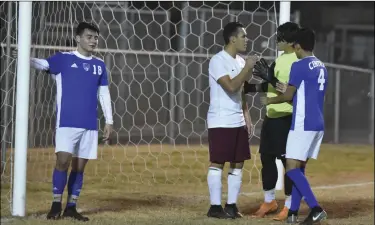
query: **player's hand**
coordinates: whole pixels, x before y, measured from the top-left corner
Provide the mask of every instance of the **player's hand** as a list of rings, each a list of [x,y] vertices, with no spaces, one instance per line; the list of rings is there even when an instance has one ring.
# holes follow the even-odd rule
[[[253,129],[253,125],[250,123],[248,123],[246,124],[248,133],[248,138],[249,140],[252,136]]]
[[[269,66],[265,59],[263,58],[261,58],[256,64],[254,67],[253,75],[259,77],[264,80],[271,84],[272,86],[276,88],[276,84],[278,81],[279,80],[275,77],[274,70],[276,64],[274,62]]]
[[[17,59],[18,55],[18,50],[16,49],[14,49],[11,54],[12,54],[12,57],[16,59]]]
[[[255,55],[253,55],[249,56],[246,60],[246,62],[245,66],[250,69],[250,68],[254,68],[254,67],[259,59],[259,56]]]
[[[103,139],[104,142],[108,142],[110,138],[110,134],[112,133],[113,129],[113,125],[111,124],[106,124],[104,128]]]
[[[260,97],[260,101],[263,106],[269,105],[268,104],[268,98],[264,96],[265,97]]]
[[[276,89],[278,92],[285,93],[286,89],[287,89],[288,85],[279,81],[276,83]]]

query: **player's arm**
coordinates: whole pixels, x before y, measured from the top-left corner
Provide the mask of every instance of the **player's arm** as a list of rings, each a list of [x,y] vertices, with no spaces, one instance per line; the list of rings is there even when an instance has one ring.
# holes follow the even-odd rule
[[[30,61],[30,66],[35,69],[40,70],[48,71],[49,69],[49,64],[47,60],[46,59],[32,58],[31,56]],[[14,58],[17,58],[18,54],[18,50],[16,49],[14,50],[13,50],[12,54]]]
[[[265,102],[262,102],[267,105],[270,104],[276,104],[281,103],[288,102],[292,101],[293,98],[297,89],[299,86],[302,80],[301,81],[301,76],[297,68],[297,64],[294,63],[291,69],[289,82],[285,92],[275,97],[266,98]],[[281,83],[279,84],[276,85],[282,86],[285,85]]]
[[[268,90],[268,84],[267,82],[263,82],[259,84],[251,84],[246,81],[244,83],[244,94],[258,92],[267,92]]]
[[[49,64],[47,60],[46,59],[32,58],[30,60],[30,66],[35,69],[39,70],[48,71],[49,69]]]
[[[245,93],[243,90],[242,95],[242,109],[243,111],[246,124],[249,134],[250,136],[251,132],[252,123],[251,119],[248,106],[246,99]]]
[[[217,59],[212,59],[210,63],[210,73],[214,78],[222,87],[226,92],[231,93],[235,93],[239,91],[242,87],[243,83],[251,77],[251,72],[254,66],[257,59],[257,56],[250,56],[247,60],[245,65],[241,71],[237,76],[232,79],[229,75],[229,70],[228,72],[223,64],[223,62]]]
[[[113,123],[112,109],[110,93],[108,83],[108,78],[105,66],[104,66],[103,70],[103,74],[101,76],[100,80],[99,80],[98,97],[106,122],[106,124],[108,124],[112,125]]]
[[[108,78],[105,65],[103,67],[103,73],[99,81],[98,96],[99,101],[105,118],[105,122],[106,124],[104,128],[103,141],[108,141],[113,128],[113,121],[112,110],[111,99],[108,84]]]
[[[111,103],[111,99],[108,85],[104,86],[99,86],[98,92],[98,96],[100,103],[105,119],[106,124],[108,124],[112,125],[113,123],[112,108]]]
[[[253,68],[248,67],[244,67],[241,72],[237,76],[232,79],[231,79],[229,75],[226,75],[218,79],[217,81],[222,87],[225,91],[231,93],[235,93],[239,91],[244,82],[245,81],[249,79],[251,74],[250,71]]]
[[[266,104],[276,104],[281,103],[288,102],[292,101],[294,95],[296,91],[296,87],[292,86],[293,85],[288,85],[287,89],[286,90],[283,94],[277,95],[279,96],[267,98],[267,100]]]
[[[30,64],[32,68],[39,70],[47,71],[52,74],[57,74],[61,72],[61,68],[64,63],[63,63],[66,58],[63,53],[58,52],[58,53],[55,54],[47,58],[48,59],[32,58],[30,60]]]

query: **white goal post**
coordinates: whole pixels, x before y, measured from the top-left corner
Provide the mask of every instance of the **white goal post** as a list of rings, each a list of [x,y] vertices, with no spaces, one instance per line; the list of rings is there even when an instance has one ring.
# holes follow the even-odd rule
[[[17,110],[16,111],[15,136],[16,136],[15,142],[14,161],[13,209],[12,215],[15,216],[24,217],[26,210],[26,178],[27,160],[28,138],[28,123],[29,101],[29,89],[30,67],[31,24],[32,18],[32,2],[19,2],[19,10],[18,49],[17,80],[16,103]]]
[[[277,52],[274,45],[276,26],[290,20],[290,2],[280,2],[279,21],[277,21],[275,5],[269,9],[264,9],[259,2],[258,11],[263,10],[265,19],[261,19],[257,22],[253,21],[254,14],[245,11],[245,3],[236,15],[230,13],[229,6],[222,2],[224,9],[212,9],[217,6],[203,7],[196,9],[186,4],[183,9],[192,9],[192,15],[200,15],[198,19],[189,19],[189,11],[182,10],[182,17],[186,20],[181,20],[179,28],[170,21],[170,14],[157,11],[150,10],[150,17],[148,22],[126,23],[125,18],[131,21],[132,15],[135,22],[140,15],[140,10],[127,9],[127,5],[115,5],[107,15],[106,11],[107,3],[99,4],[93,3],[99,16],[104,18],[110,16],[117,17],[116,12],[122,13],[128,10],[129,14],[124,13],[124,22],[114,28],[112,24],[100,21],[102,27],[106,27],[101,35],[108,35],[99,44],[98,54],[104,57],[110,72],[122,74],[122,70],[133,70],[134,77],[140,69],[151,74],[138,81],[125,78],[118,79],[114,77],[109,79],[116,79],[116,87],[122,86],[122,92],[130,92],[128,83],[134,84],[135,91],[130,98],[136,102],[133,117],[140,111],[146,122],[149,110],[141,111],[146,107],[152,105],[157,100],[163,103],[164,97],[169,99],[170,104],[162,107],[159,111],[151,113],[156,115],[156,122],[152,124],[136,125],[128,129],[121,126],[116,134],[116,138],[128,138],[132,145],[154,142],[160,143],[169,138],[172,145],[176,145],[176,139],[181,138],[189,144],[189,135],[197,137],[199,146],[202,142],[205,127],[200,108],[203,103],[207,105],[205,92],[207,88],[198,75],[207,73],[202,66],[212,54],[209,50],[214,47],[219,48],[217,43],[210,47],[201,47],[205,42],[210,39],[215,40],[218,34],[207,32],[209,25],[218,26],[213,21],[220,21],[222,27],[224,22],[249,17],[250,25],[254,24],[260,28],[259,36],[255,36],[252,53],[264,54],[265,58],[274,59]],[[12,199],[12,215],[22,217],[26,216],[26,185],[28,144],[30,137],[35,135],[30,129],[29,111],[35,111],[33,104],[29,105],[29,92],[30,75],[30,65],[29,60],[31,49],[38,51],[46,51],[41,55],[59,50],[73,50],[71,46],[64,46],[47,37],[42,34],[38,41],[31,44],[32,28],[32,2],[19,2],[18,37],[18,42],[6,45],[2,43],[2,47],[17,47],[18,51],[16,104],[15,130]],[[134,110],[127,108],[116,108],[124,100],[117,96],[113,99],[115,119],[122,122],[121,116],[125,115],[126,110]],[[59,29],[67,28],[73,37],[73,23],[77,22],[70,13],[67,19],[70,23],[62,24],[47,23],[42,25],[51,27],[55,26]],[[253,137],[259,138],[260,123],[262,115],[260,105],[252,101],[251,106],[255,108],[259,116],[254,123],[256,130]],[[155,91],[153,86],[160,81],[167,83],[165,92],[171,90],[171,94],[167,96],[159,93],[145,94],[149,91]],[[277,160],[279,175],[276,189],[283,189],[284,170],[281,161]],[[165,43],[169,47],[155,47],[155,51],[145,50],[143,45],[155,42],[156,46],[158,41]],[[150,63],[143,65],[139,60],[132,65],[123,65],[126,55],[135,57],[128,62],[145,58]],[[166,27],[175,27],[183,38],[178,35],[169,38],[164,32],[169,32]],[[147,28],[143,32],[147,33],[143,39],[134,34],[137,25]],[[152,138],[148,141],[143,139],[141,129],[149,127]],[[196,76],[188,77],[188,66],[199,65]],[[148,27],[156,23],[161,31],[153,37]],[[196,89],[202,89],[197,92],[185,90],[183,82],[189,83]],[[131,42],[138,42],[141,41],[142,49],[130,49]],[[151,83],[150,90],[137,92],[144,83]],[[197,111],[193,116],[187,115],[185,109],[190,108]],[[173,43],[178,43],[177,51],[169,51]],[[130,140],[130,136],[141,134],[137,140]],[[187,124],[180,124],[173,122],[176,120],[187,121]],[[144,107],[137,102],[142,100],[148,103]],[[58,31],[49,31],[52,36],[59,35]],[[53,105],[53,100],[46,100],[47,105]],[[196,46],[190,45],[193,41],[200,44]],[[191,131],[186,131],[184,126],[191,127]],[[171,79],[166,77],[164,73],[170,73]],[[158,117],[162,117],[166,122],[160,122]],[[158,16],[162,17],[161,22],[156,21]],[[121,55],[124,59],[119,59],[114,56]],[[156,65],[159,60],[165,63]],[[262,30],[263,26],[271,31]],[[253,155],[258,149],[252,149]],[[91,15],[93,21],[95,22],[95,16]],[[127,30],[122,27],[127,24]],[[115,37],[117,32],[122,34]],[[74,10],[76,6],[69,6]],[[160,137],[165,133],[167,137]],[[122,37],[125,41],[120,43]],[[260,169],[254,168],[259,173]],[[225,16],[219,20],[219,16]],[[6,157],[2,154],[2,160]],[[197,25],[202,22],[203,26]],[[250,97],[254,100],[255,95]],[[42,131],[40,136],[45,135]],[[119,92],[120,88],[114,90]],[[209,18],[204,18],[212,14]],[[156,94],[158,98],[153,98]],[[160,131],[161,135],[156,133]]]

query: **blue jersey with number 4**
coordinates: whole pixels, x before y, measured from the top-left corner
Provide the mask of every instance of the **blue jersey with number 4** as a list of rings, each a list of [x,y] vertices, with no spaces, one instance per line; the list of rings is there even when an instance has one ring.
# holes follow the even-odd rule
[[[312,131],[324,131],[324,113],[323,115],[324,100],[327,84],[327,70],[322,62],[314,56],[310,56],[293,63],[290,74],[289,85],[296,87],[296,92],[293,98],[293,114],[291,130]]]
[[[56,123],[56,127],[62,127],[83,128],[89,130],[97,130],[97,111],[98,99],[97,95],[99,86],[106,86],[108,83],[106,68],[103,60],[93,57],[85,57],[76,51],[74,52],[60,52],[48,58],[47,61],[49,65],[49,72],[55,76],[57,90],[56,95],[57,114]]]

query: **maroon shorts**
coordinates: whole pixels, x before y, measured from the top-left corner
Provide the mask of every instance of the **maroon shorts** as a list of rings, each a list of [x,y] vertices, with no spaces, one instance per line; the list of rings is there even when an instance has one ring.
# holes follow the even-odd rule
[[[238,163],[243,162],[251,158],[248,136],[247,128],[244,126],[240,127],[234,128],[209,128],[208,131],[209,151],[210,157],[210,162],[215,163],[221,164],[227,162]]]

